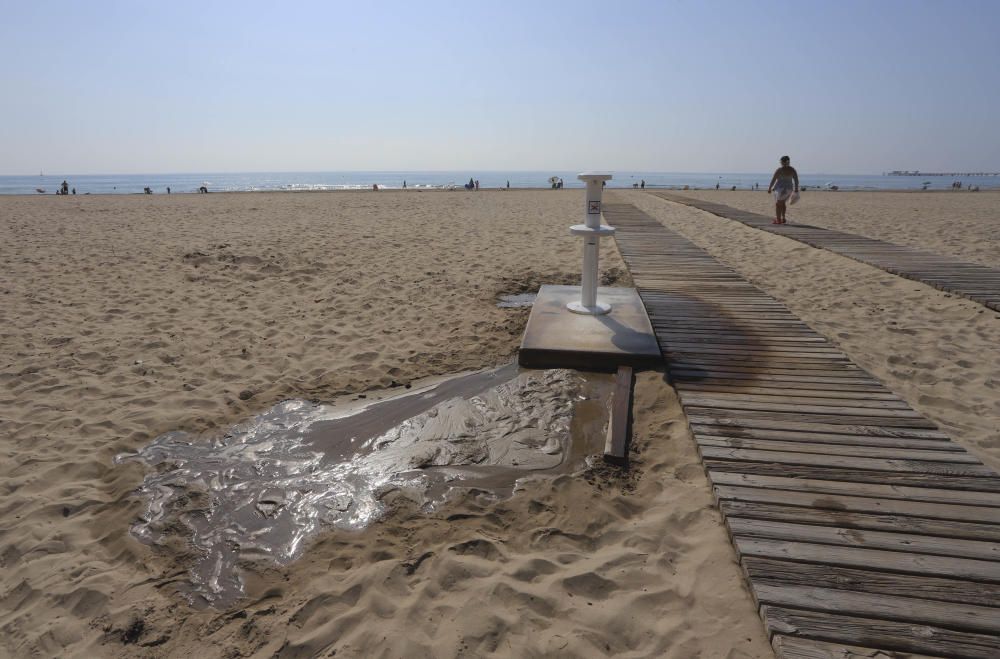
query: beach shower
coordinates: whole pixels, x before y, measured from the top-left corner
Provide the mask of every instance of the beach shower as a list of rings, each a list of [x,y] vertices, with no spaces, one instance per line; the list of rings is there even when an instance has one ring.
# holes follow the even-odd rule
[[[572,302],[566,305],[569,310],[577,314],[600,315],[610,312],[612,305],[597,301],[598,268],[599,262],[599,243],[601,237],[614,235],[615,228],[601,225],[601,203],[604,184],[613,177],[609,173],[585,172],[578,174],[578,178],[586,183],[586,194],[584,223],[570,226],[571,235],[579,236],[584,239],[581,291],[581,298],[579,302]]]

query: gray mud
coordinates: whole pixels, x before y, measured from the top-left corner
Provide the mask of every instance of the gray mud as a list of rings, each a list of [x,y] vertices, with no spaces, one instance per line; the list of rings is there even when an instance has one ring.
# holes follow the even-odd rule
[[[116,461],[137,460],[153,468],[138,490],[150,502],[146,511],[130,531],[145,544],[173,548],[178,539],[190,544],[196,552],[188,593],[193,605],[229,606],[243,594],[238,561],[269,558],[285,565],[300,556],[309,537],[324,529],[364,530],[385,512],[380,498],[391,491],[404,490],[429,510],[441,503],[454,488],[474,487],[500,496],[510,496],[520,478],[565,473],[581,467],[585,457],[599,452],[607,422],[607,403],[612,385],[610,377],[566,370],[520,371],[514,366],[457,376],[376,401],[340,401],[324,406],[299,400],[286,401],[217,437],[199,437],[180,432],[163,434],[137,453],[117,456]]]

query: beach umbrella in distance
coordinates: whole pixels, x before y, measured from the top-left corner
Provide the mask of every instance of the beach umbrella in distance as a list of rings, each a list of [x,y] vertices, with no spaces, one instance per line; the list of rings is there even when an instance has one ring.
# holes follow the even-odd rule
[[[548,179],[548,181],[551,185],[555,185],[559,180],[559,177],[555,176],[553,176]]]

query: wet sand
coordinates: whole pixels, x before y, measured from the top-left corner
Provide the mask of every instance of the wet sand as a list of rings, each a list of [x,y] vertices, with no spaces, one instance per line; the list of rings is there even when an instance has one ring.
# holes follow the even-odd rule
[[[276,194],[0,198],[0,253],[6,268],[0,291],[0,409],[4,457],[0,465],[0,654],[79,657],[244,656],[312,657],[575,656],[757,657],[771,655],[672,391],[658,372],[639,373],[636,390],[634,468],[626,477],[604,468],[532,482],[508,501],[472,491],[428,514],[402,491],[383,496],[387,517],[363,533],[334,530],[315,536],[298,560],[284,567],[267,560],[245,559],[246,598],[225,610],[191,608],[181,587],[197,556],[182,533],[159,549],[142,544],[128,534],[146,504],[136,492],[148,470],[140,463],[114,464],[114,455],[137,451],[162,433],[178,430],[210,435],[292,397],[319,401],[403,386],[420,378],[496,366],[515,354],[528,310],[496,307],[496,295],[535,291],[540,283],[577,283],[581,247],[567,232],[582,212],[579,190],[503,192]],[[626,283],[611,240],[601,252],[605,283]]]

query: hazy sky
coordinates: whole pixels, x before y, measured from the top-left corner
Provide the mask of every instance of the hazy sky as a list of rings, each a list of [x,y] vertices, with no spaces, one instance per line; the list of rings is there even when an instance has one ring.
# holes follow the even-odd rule
[[[779,154],[790,153],[801,172],[877,173],[889,169],[1000,171],[1000,1],[725,2],[697,1],[402,2],[139,2],[0,0],[0,174],[247,171],[585,169],[668,171],[771,171]]]

